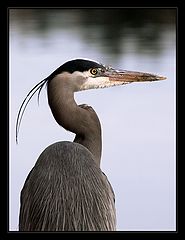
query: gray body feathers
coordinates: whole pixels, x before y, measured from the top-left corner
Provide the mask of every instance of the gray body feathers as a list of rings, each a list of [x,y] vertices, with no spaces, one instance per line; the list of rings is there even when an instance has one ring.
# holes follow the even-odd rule
[[[94,160],[90,151],[85,147],[80,144],[73,142],[58,142],[51,145],[44,150],[38,159],[35,165],[29,174],[26,180],[21,193],[21,206],[19,220],[19,231],[116,231],[116,225],[114,194],[112,188],[108,180]]]

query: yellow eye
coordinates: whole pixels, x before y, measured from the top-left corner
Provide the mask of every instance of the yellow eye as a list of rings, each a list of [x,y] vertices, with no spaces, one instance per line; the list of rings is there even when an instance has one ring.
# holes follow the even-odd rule
[[[92,68],[91,70],[90,68],[90,72],[92,75],[96,75],[98,71],[97,70],[96,68]]]

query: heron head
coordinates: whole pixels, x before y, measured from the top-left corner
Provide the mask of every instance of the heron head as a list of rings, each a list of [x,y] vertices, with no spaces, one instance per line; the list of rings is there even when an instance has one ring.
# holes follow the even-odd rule
[[[55,77],[62,78],[62,77],[66,79],[66,81],[70,81],[75,87],[75,91],[80,91],[89,89],[93,89],[110,87],[115,86],[122,85],[135,82],[149,82],[163,80],[167,77],[159,76],[154,74],[143,72],[132,71],[116,69],[91,60],[83,59],[75,59],[65,63],[57,69],[50,75],[50,79],[53,79]]]

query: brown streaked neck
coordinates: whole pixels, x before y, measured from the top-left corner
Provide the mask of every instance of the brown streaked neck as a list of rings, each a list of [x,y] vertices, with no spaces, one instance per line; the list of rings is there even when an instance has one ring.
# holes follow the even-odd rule
[[[62,74],[55,77],[51,80],[49,80],[48,85],[48,102],[54,117],[58,124],[64,128],[76,134],[74,141],[81,144],[87,148],[93,155],[99,167],[100,165],[102,147],[101,130],[101,126],[97,115],[94,110],[90,107],[78,106],[74,99],[75,86],[69,78],[66,72],[66,76]]]

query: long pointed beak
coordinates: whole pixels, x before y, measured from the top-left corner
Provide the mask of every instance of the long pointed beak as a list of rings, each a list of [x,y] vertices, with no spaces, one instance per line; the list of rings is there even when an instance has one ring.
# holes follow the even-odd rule
[[[138,82],[157,81],[161,80],[165,80],[167,78],[165,77],[156,75],[148,73],[142,72],[129,71],[125,70],[120,70],[110,69],[105,72],[105,76],[108,77],[109,77],[109,81],[117,81],[125,83]]]

